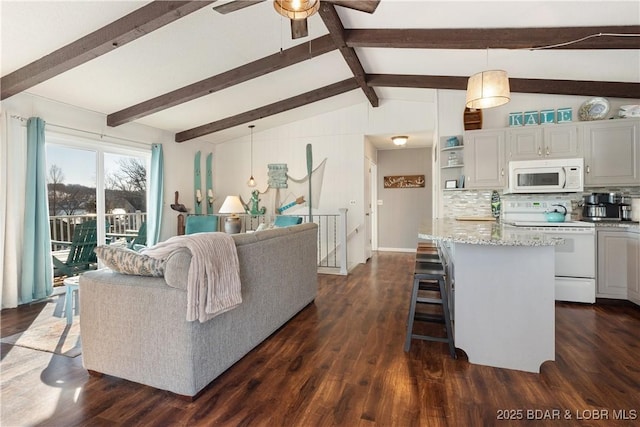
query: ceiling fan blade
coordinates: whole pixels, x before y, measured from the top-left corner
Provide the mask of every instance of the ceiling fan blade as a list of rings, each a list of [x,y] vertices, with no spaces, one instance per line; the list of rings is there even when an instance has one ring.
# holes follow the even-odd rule
[[[234,0],[227,3],[222,4],[218,6],[213,7],[213,10],[217,12],[222,14],[226,14],[260,3],[266,0]]]
[[[296,39],[308,36],[308,32],[307,19],[291,20],[291,33],[292,39]]]
[[[360,11],[370,13],[374,13],[380,1],[381,0],[322,0],[335,5]]]

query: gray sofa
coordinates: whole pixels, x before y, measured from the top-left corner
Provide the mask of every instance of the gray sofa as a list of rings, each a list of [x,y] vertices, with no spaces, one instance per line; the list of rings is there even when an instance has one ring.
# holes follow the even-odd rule
[[[156,278],[120,274],[107,269],[88,272],[80,276],[80,321],[84,367],[93,374],[107,374],[194,398],[201,390],[315,299],[317,291],[317,225],[311,223],[246,234],[234,235],[239,259],[243,301],[241,305],[204,323],[186,321],[186,281],[191,255],[188,250],[179,250],[167,259],[164,278]]]

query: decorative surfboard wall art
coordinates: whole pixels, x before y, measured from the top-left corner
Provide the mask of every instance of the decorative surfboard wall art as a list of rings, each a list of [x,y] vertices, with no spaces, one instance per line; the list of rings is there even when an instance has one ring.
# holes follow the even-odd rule
[[[194,211],[196,215],[202,214],[202,202],[201,179],[201,152],[199,151],[195,153],[194,164]]]

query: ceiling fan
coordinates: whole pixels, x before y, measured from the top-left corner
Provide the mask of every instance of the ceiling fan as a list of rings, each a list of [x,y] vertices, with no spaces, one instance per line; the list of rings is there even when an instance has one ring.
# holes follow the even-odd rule
[[[291,20],[291,30],[292,38],[295,39],[308,36],[307,18],[317,12],[321,1],[348,8],[369,13],[373,13],[381,0],[273,0],[274,9],[278,13]],[[267,0],[234,0],[212,8],[222,14],[227,14],[265,1]]]

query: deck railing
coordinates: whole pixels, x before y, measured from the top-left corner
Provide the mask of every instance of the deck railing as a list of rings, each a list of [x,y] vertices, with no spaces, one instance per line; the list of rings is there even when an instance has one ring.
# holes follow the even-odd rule
[[[338,214],[313,214],[311,220],[318,225],[318,271],[322,273],[347,275],[347,209],[340,209]],[[90,220],[96,220],[96,214],[88,214],[84,215],[63,215],[50,217],[50,222],[52,245],[52,251],[64,250],[67,246],[57,245],[52,241],[63,241],[70,242],[75,225]],[[147,214],[143,212],[124,214],[105,214],[105,220],[106,234],[115,236],[134,233],[147,218]],[[242,232],[249,232],[254,231],[263,223],[272,224],[275,219],[275,215],[258,215],[242,214]],[[224,230],[224,222],[225,215],[217,215],[220,219],[219,229]],[[310,216],[306,215],[293,215],[301,217],[305,223],[310,221]]]
[[[146,220],[148,214],[138,211],[134,213],[120,214],[105,214],[105,232],[109,235],[122,235],[135,233]],[[71,242],[75,226],[84,222],[91,220],[96,220],[97,214],[85,214],[83,215],[61,215],[49,217],[51,236],[52,242],[57,241]],[[62,250],[69,247],[66,245],[58,245],[52,243],[52,251]]]

